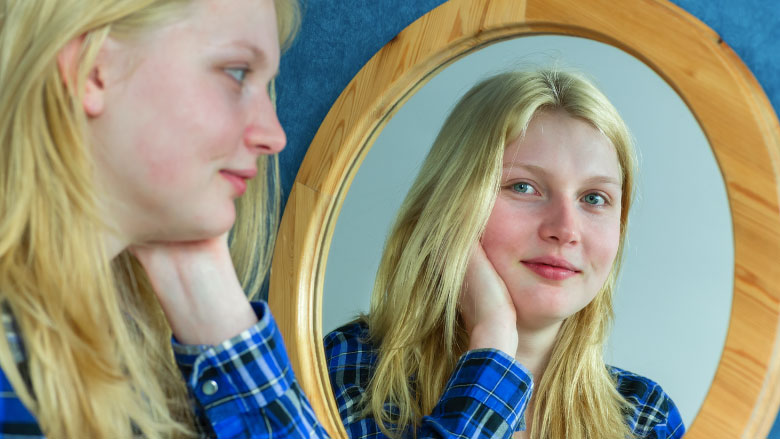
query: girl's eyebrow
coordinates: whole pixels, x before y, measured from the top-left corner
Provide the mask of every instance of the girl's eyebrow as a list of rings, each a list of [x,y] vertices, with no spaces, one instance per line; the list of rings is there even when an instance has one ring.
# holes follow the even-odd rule
[[[232,46],[241,48],[249,50],[258,62],[267,62],[267,57],[266,53],[259,48],[254,44],[244,39],[240,39],[238,40],[234,40],[227,44],[228,46]]]
[[[612,177],[606,176],[596,175],[585,180],[586,183],[595,184],[606,184],[613,185],[621,188],[623,183]]]
[[[514,162],[506,163],[502,164],[504,169],[523,168],[533,172],[537,172],[547,174],[547,171],[542,167],[537,165],[522,163],[518,163]]]
[[[503,166],[504,171],[511,171],[514,169],[524,169],[529,172],[539,175],[545,176],[549,176],[550,173],[543,167],[536,165],[524,163],[518,163],[513,162],[509,163],[504,163]],[[622,182],[619,180],[613,177],[605,175],[596,175],[589,177],[584,182],[590,184],[610,184],[618,187],[622,187]]]
[[[248,40],[244,39],[237,39],[229,42],[224,46],[229,47],[235,47],[249,51],[257,64],[263,66],[268,65],[271,61],[271,59],[266,52],[261,49],[256,45]],[[277,62],[276,68],[273,71],[273,77],[278,76],[279,67]]]

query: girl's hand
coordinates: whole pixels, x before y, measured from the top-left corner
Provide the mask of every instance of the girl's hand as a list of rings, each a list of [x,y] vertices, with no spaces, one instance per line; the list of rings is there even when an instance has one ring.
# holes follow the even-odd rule
[[[129,250],[134,254],[144,267],[175,336],[181,344],[217,344],[234,336],[258,322],[257,318],[242,289],[234,268],[227,244],[227,232],[221,236],[200,241],[152,243],[131,246]]]
[[[460,302],[461,315],[469,335],[469,349],[491,348],[501,350],[514,357],[517,349],[518,337],[516,326],[516,315],[514,306],[505,284],[487,257],[481,244],[477,241],[473,248],[461,291]]]

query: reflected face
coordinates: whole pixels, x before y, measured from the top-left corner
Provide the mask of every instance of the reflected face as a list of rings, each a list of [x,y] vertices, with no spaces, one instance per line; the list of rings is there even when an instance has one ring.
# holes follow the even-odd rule
[[[610,271],[619,246],[621,201],[622,190],[619,164],[615,149],[604,135],[588,123],[560,111],[539,113],[532,119],[525,135],[507,145],[504,156],[500,190],[482,238],[482,244],[487,256],[506,285],[516,308],[518,328],[538,329],[558,323],[585,307],[596,295],[603,285]]]
[[[89,121],[96,156],[98,185],[105,193],[105,209],[130,242],[197,240],[218,235],[228,230],[235,219],[234,199],[242,195],[249,179],[257,174],[257,159],[261,155],[278,153],[284,146],[286,140],[268,93],[268,85],[278,69],[279,53],[275,11],[272,0],[198,0],[187,6],[181,19],[152,30],[132,42],[108,40],[106,53],[105,88],[105,110]]]

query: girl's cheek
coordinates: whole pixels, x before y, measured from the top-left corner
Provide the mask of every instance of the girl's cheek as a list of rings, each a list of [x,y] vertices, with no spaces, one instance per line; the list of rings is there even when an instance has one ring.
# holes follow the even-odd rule
[[[603,265],[611,265],[617,254],[619,243],[620,234],[619,229],[619,221],[614,221],[613,223],[605,224],[595,227],[586,235],[590,237],[590,246]]]

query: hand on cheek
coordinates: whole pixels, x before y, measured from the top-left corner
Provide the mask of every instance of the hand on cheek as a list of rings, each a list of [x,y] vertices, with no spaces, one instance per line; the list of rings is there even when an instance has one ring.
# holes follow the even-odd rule
[[[517,348],[518,338],[516,326],[516,315],[514,306],[505,284],[487,257],[481,243],[477,242],[473,247],[460,295],[460,313],[469,334],[469,350],[475,349],[490,348],[501,350],[514,357]]]
[[[128,248],[138,259],[144,267],[175,336],[181,344],[217,344],[238,334],[256,323],[257,318],[248,301],[237,277],[227,245],[227,231],[220,236],[199,241],[150,243],[135,245]]]

